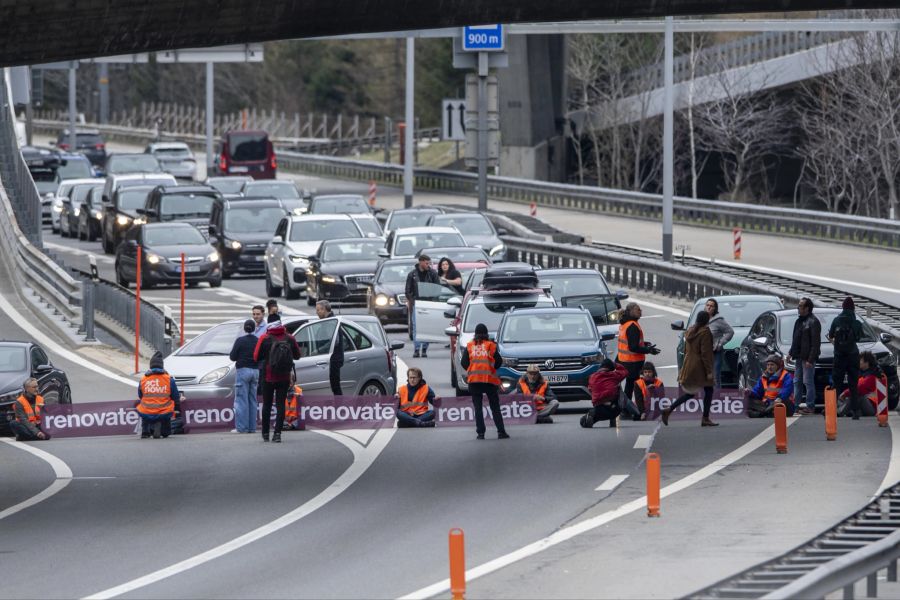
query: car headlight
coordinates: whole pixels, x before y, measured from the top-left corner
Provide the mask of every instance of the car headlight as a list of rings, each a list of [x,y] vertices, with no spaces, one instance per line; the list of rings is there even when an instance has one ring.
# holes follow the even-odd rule
[[[94,217],[98,220],[102,220],[102,213],[101,211],[97,211],[94,213]]]
[[[134,219],[133,224],[136,225],[140,225],[144,224],[148,222],[146,218],[144,217],[138,217]]]
[[[157,264],[161,262],[165,262],[166,260],[165,258],[155,254],[151,253],[147,253],[146,256],[147,261],[151,264]]]
[[[53,211],[58,213],[62,212],[62,208],[63,208],[61,204],[56,204],[54,203],[52,207]]]
[[[232,240],[229,242],[229,246],[234,250],[240,250],[242,246],[241,242],[240,242],[236,240]]]
[[[307,257],[295,254],[289,254],[288,259],[297,266],[306,268],[309,264]]]
[[[340,276],[323,275],[322,274],[321,281],[324,283],[335,283],[341,280]]]
[[[80,208],[75,208],[74,211],[74,215],[75,217],[79,217],[80,215]]]
[[[504,380],[502,381],[501,382],[501,387],[504,392],[507,392],[513,388],[514,384],[514,382],[509,380]]]
[[[376,306],[383,307],[389,305],[389,299],[386,295],[382,294],[378,294],[375,299]]]
[[[582,359],[583,364],[586,365],[596,364],[602,361],[604,357],[601,353],[591,355],[583,356]]]
[[[206,257],[207,261],[212,262],[218,262],[220,257],[217,251],[213,251]]]
[[[889,352],[887,355],[878,359],[879,365],[885,367],[897,367],[897,358],[894,354]]]
[[[506,245],[501,243],[497,245],[492,248],[491,249],[489,253],[490,256],[494,256],[504,251],[506,247],[504,246]]]
[[[502,365],[508,367],[512,368],[516,368],[518,366],[518,362],[519,362],[517,358],[503,358],[502,361]]]
[[[119,215],[116,220],[117,224],[121,226],[124,226],[129,224],[132,220],[130,217],[123,215]]]
[[[0,404],[5,404],[15,402],[18,397],[23,394],[24,391],[21,387],[20,389],[8,392],[4,394],[0,395]]]
[[[202,377],[199,381],[200,384],[206,384],[214,382],[219,380],[225,377],[230,371],[230,367],[227,366],[218,368],[208,373]]]
[[[398,294],[397,296],[397,300],[398,304],[405,305],[406,303],[406,298],[405,294]]]

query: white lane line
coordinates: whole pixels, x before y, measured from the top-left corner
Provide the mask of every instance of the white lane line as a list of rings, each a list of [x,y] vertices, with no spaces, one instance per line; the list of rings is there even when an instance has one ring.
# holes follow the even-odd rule
[[[500,557],[466,571],[465,576],[468,582],[497,571],[508,566],[629,514],[646,508],[646,496],[642,496],[615,509],[597,516],[559,530],[550,535]],[[745,457],[752,452],[770,441],[774,436],[774,425],[767,428],[749,441],[728,454],[661,490],[660,497],[664,498],[690,487],[706,479]],[[449,591],[451,582],[447,579],[402,596],[400,600],[426,599]],[[788,426],[792,426],[796,419],[788,421]]]
[[[668,369],[677,369],[678,367],[678,365],[676,364],[674,365],[669,365],[656,367],[657,370]]]
[[[340,442],[353,452],[354,459],[349,468],[328,487],[313,498],[277,519],[236,538],[190,558],[122,584],[85,597],[89,599],[107,599],[128,593],[202,565],[257,541],[302,519],[325,505],[350,487],[374,462],[396,432],[395,428],[378,430],[372,437],[367,447],[363,447],[345,436],[341,436],[329,431],[316,430],[315,432]]]
[[[653,439],[653,435],[639,435],[637,438],[633,447],[635,449],[647,449],[651,446]]]
[[[613,475],[609,477],[594,490],[596,491],[609,491],[613,490],[623,483],[630,476],[627,474],[620,474],[616,475]]]
[[[720,264],[739,267],[745,267],[764,272],[775,274],[791,276],[802,280],[806,279],[810,279],[842,285],[846,285],[896,294],[899,290],[895,287],[887,287],[863,283],[855,281],[841,279],[815,275],[807,273],[802,273],[770,268],[763,265],[745,264],[727,261],[716,261]]]
[[[639,299],[633,297],[630,299],[643,307],[647,307],[668,312],[679,316],[688,317],[691,313],[685,310],[648,301]]]
[[[24,443],[1,437],[0,441],[31,454],[48,463],[55,474],[55,479],[50,485],[39,493],[11,507],[0,511],[0,520],[8,517],[47,499],[64,489],[72,480],[73,476],[72,471],[66,463],[57,457],[43,450]]]
[[[877,496],[890,487],[896,484],[900,479],[900,424],[895,414],[889,418],[889,427],[892,438],[892,443],[890,460],[886,474],[881,484],[873,497]]]
[[[17,310],[4,296],[0,295],[0,309],[10,317],[14,323],[47,349],[61,357],[94,372],[119,382],[137,388],[137,381],[122,376],[89,362],[86,358],[65,348],[56,342],[36,327]]]

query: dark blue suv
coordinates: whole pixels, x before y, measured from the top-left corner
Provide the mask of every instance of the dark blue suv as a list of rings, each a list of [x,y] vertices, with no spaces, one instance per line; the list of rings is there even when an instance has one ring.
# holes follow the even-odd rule
[[[504,315],[497,334],[498,350],[504,362],[498,372],[504,392],[514,392],[518,379],[524,374],[528,364],[536,364],[560,401],[576,401],[590,398],[588,383],[590,377],[599,367],[599,363],[607,356],[602,342],[604,337],[614,337],[614,333],[600,336],[589,311],[582,308],[555,307],[513,310]]]

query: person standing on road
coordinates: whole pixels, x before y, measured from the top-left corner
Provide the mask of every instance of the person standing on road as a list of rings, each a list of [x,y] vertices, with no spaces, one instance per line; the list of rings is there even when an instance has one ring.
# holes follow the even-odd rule
[[[552,415],[557,411],[559,403],[548,383],[543,377],[537,364],[529,364],[525,374],[518,382],[518,389],[520,393],[533,398],[537,415],[537,424],[546,424],[553,423]]]
[[[705,310],[710,316],[709,327],[713,337],[715,387],[721,388],[721,373],[724,362],[725,352],[725,347],[735,334],[733,329],[719,312],[718,303],[714,298],[709,298],[705,305]]]
[[[695,324],[688,329],[685,334],[685,341],[683,366],[679,375],[679,382],[684,392],[670,407],[663,410],[661,416],[664,425],[668,425],[669,416],[676,408],[692,398],[696,397],[702,388],[704,395],[701,426],[706,427],[719,425],[710,419],[710,412],[715,381],[714,376],[714,366],[713,337],[708,325],[710,318],[709,312],[702,311],[697,314]]]
[[[500,380],[496,373],[502,362],[495,343],[489,339],[487,326],[482,323],[476,324],[474,339],[468,343],[465,352],[462,356],[462,366],[467,372],[468,389],[471,393],[474,406],[474,415],[476,422],[476,439],[483,440],[486,430],[483,412],[483,396],[487,396],[493,420],[498,432],[498,439],[507,439],[511,437],[506,433],[500,408],[499,393]]]
[[[267,317],[271,317],[273,315],[277,316],[279,321],[282,317],[277,300],[273,299],[269,299],[266,304]],[[271,322],[271,320],[268,321]]]
[[[615,363],[607,358],[602,361],[599,370],[592,374],[589,380],[589,387],[591,395],[592,407],[580,420],[580,425],[585,428],[591,428],[596,421],[609,420],[609,427],[616,428],[617,418],[620,413],[619,400],[622,393],[620,386],[621,382],[627,378],[628,372],[624,365]]]
[[[828,339],[834,344],[834,358],[832,374],[833,385],[839,396],[843,394],[845,387],[845,376],[849,387],[850,409],[853,420],[859,420],[861,410],[857,388],[859,375],[859,355],[858,342],[862,339],[863,333],[862,327],[855,314],[855,305],[852,297],[847,296],[842,305],[842,312],[833,320],[828,333]]]
[[[252,318],[255,324],[254,335],[258,338],[262,336],[265,332],[267,327],[266,316],[266,309],[261,305],[257,305],[252,308]]]
[[[409,318],[409,329],[410,339],[414,341],[414,358],[427,358],[428,342],[419,342],[416,338],[415,302],[419,295],[419,283],[431,283],[440,286],[440,280],[437,273],[431,267],[431,259],[427,254],[421,254],[417,264],[408,275],[405,286],[405,292]]]
[[[257,390],[259,382],[259,371],[258,364],[254,357],[254,351],[258,342],[258,337],[254,334],[257,324],[252,318],[243,323],[244,335],[236,339],[230,353],[230,360],[235,362],[234,412],[235,416],[235,433],[255,433],[257,417]]]
[[[641,373],[646,354],[657,355],[660,351],[654,344],[646,343],[644,339],[643,331],[638,321],[642,315],[642,310],[637,303],[629,303],[623,312],[618,334],[618,343],[617,362],[623,366],[627,372],[624,389],[626,403],[631,401],[635,384]]]
[[[341,384],[341,369],[344,364],[343,334],[339,332],[338,340],[332,353],[329,359],[329,376],[330,384],[333,395],[338,396],[343,395]],[[319,300],[316,304],[316,313],[319,319],[335,317],[330,302],[326,300]]]
[[[265,377],[263,388],[262,437],[265,442],[269,442],[269,434],[273,401],[276,409],[275,431],[271,441],[280,443],[285,414],[285,404],[287,393],[291,383],[291,374],[294,369],[294,361],[301,357],[300,349],[294,337],[286,331],[280,320],[270,321],[266,334],[258,340],[253,358],[265,368]]]
[[[47,440],[51,439],[50,434],[43,432],[41,424],[41,415],[44,405],[44,398],[38,394],[39,386],[37,379],[29,378],[23,383],[23,393],[17,399],[14,405],[14,420],[9,422],[10,428],[16,437],[16,441],[26,441]]]
[[[787,357],[795,362],[793,398],[801,414],[814,414],[816,405],[815,366],[820,354],[821,340],[821,324],[818,319],[813,313],[814,306],[812,301],[808,298],[802,298],[798,306],[798,317],[794,325],[791,346]],[[805,386],[805,403],[803,392]]]
[[[463,283],[461,274],[455,266],[452,260],[448,257],[443,257],[439,260],[437,273],[441,284],[451,287],[458,295],[464,295]]]
[[[408,368],[407,379],[408,383],[400,387],[394,398],[398,400],[397,423],[398,428],[421,427],[435,427],[435,415],[434,410],[430,408],[435,402],[440,400],[424,380],[421,369],[414,367]]]
[[[163,358],[160,352],[156,352],[151,358],[149,364],[149,369],[144,375],[138,387],[138,397],[137,410],[142,420],[142,428],[141,439],[151,438],[151,429],[153,439],[166,438],[171,434],[171,423],[180,402],[180,395],[174,378],[165,371]]]

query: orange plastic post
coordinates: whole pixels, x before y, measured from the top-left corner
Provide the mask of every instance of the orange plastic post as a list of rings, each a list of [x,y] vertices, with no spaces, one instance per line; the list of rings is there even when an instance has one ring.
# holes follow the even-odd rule
[[[462,529],[458,528],[454,528],[449,531],[449,551],[450,573],[450,591],[454,600],[463,600],[465,596],[465,589],[466,585],[465,574],[465,564],[464,533]]]
[[[788,441],[787,433],[786,412],[786,407],[782,402],[776,402],[774,409],[774,418],[776,450],[777,454],[786,454]]]
[[[184,346],[184,334],[185,312],[185,254],[181,252],[180,256],[181,262],[180,285],[180,320],[179,324],[180,336],[180,341],[179,346]]]
[[[660,465],[660,457],[658,453],[648,453],[646,464],[647,484],[647,511],[648,517],[660,517],[660,484],[661,480]]]
[[[140,331],[140,323],[141,303],[140,294],[141,290],[142,250],[140,244],[137,248],[136,271],[136,289],[135,320],[135,342],[134,357],[135,373],[139,373]]]
[[[837,432],[837,396],[835,388],[828,386],[825,390],[825,424],[826,440],[831,441],[836,440]]]

